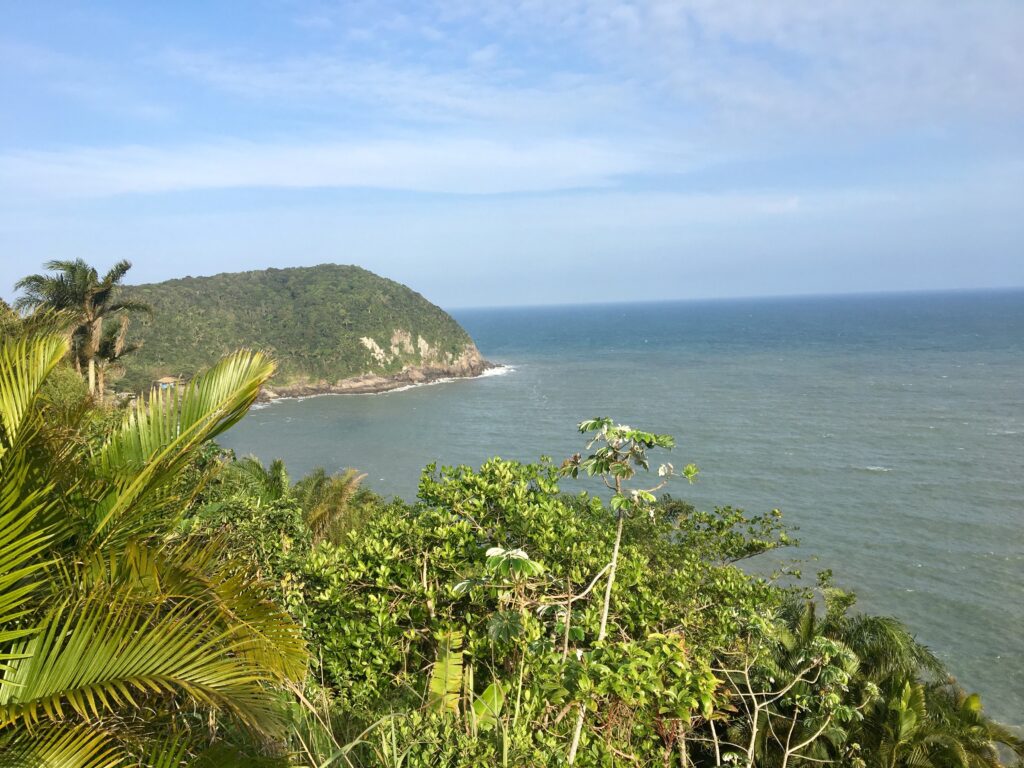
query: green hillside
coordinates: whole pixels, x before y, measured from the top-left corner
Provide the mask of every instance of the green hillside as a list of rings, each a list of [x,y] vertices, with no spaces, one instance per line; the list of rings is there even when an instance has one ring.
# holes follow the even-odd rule
[[[273,386],[328,385],[362,374],[392,375],[408,367],[443,369],[477,356],[470,336],[447,313],[406,286],[355,266],[325,264],[307,268],[275,269],[171,280],[163,283],[125,287],[124,297],[147,302],[153,309],[152,317],[140,316],[132,323],[131,338],[143,346],[130,358],[122,389],[141,389],[162,376],[189,376],[237,348],[249,347],[268,351],[280,364]]]

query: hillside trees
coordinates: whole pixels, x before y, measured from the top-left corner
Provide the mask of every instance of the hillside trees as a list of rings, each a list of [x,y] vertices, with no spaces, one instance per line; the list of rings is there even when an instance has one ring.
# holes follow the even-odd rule
[[[311,267],[267,270],[178,279],[161,283],[126,287],[125,298],[150,304],[154,314],[133,326],[133,333],[144,345],[132,358],[124,382],[134,390],[163,375],[188,375],[240,346],[259,348],[273,354],[278,364],[274,385],[330,383],[368,373],[395,374],[407,366],[422,366],[458,358],[473,346],[471,338],[451,316],[408,287],[355,266],[326,264]],[[363,339],[373,340],[384,354],[377,358]]]
[[[322,660],[322,675],[334,692],[336,711],[350,726],[344,737],[352,738],[386,713],[407,713],[394,724],[409,747],[407,764],[564,764],[581,705],[588,711],[577,762],[600,765],[625,749],[647,761],[671,756],[680,724],[703,719],[713,708],[716,685],[710,666],[710,648],[729,637],[738,615],[754,621],[758,607],[779,600],[768,584],[745,577],[731,565],[709,565],[689,557],[671,535],[689,526],[681,519],[624,517],[612,601],[602,638],[603,595],[615,540],[615,517],[597,498],[561,496],[556,466],[491,460],[475,472],[467,467],[428,470],[421,479],[419,505],[386,504],[338,546],[324,542],[314,549],[292,581],[303,584],[302,611]],[[458,653],[463,675],[445,674],[448,707],[430,706],[439,668],[451,668]],[[479,728],[480,701],[503,702],[491,727]]]
[[[375,502],[373,512],[340,539],[314,544],[301,516],[287,557],[277,563],[281,593],[306,626],[320,666],[313,675],[326,707],[322,761],[341,750],[354,765],[457,766],[498,765],[567,765],[574,741],[576,765],[766,766],[999,765],[999,748],[1020,749],[1018,740],[982,715],[979,701],[950,682],[940,664],[895,620],[852,613],[853,598],[824,581],[819,592],[779,586],[740,570],[736,564],[789,543],[777,511],[754,517],[728,507],[702,513],[680,500],[641,498],[640,514],[618,514],[600,497],[561,493],[567,467],[493,460],[475,470],[468,467],[426,468],[416,504]],[[611,562],[617,573],[606,601]]]

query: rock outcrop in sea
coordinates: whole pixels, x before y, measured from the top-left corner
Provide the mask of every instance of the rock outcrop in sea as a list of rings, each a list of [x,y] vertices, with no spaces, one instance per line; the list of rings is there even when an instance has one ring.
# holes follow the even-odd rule
[[[469,343],[461,355],[443,359],[430,359],[422,365],[404,367],[401,371],[389,374],[368,373],[331,382],[325,380],[265,388],[260,397],[262,401],[329,394],[363,394],[384,392],[400,388],[456,378],[469,378],[479,376],[495,366],[482,358],[474,343]]]

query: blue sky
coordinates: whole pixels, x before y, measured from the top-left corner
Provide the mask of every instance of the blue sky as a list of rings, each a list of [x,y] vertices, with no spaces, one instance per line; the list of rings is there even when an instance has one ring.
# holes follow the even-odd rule
[[[808,3],[759,0],[449,2],[253,2],[3,3],[0,16],[0,295],[10,298],[13,281],[50,259],[81,256],[101,266],[129,257],[134,281],[326,262],[355,263],[402,281],[447,307],[804,293],[1021,286],[1024,280],[1024,4],[1018,0],[824,0]]]

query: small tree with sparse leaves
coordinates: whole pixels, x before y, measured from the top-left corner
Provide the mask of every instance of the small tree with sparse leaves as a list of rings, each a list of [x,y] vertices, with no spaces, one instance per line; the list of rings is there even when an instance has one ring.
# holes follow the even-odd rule
[[[580,433],[593,435],[585,448],[592,453],[584,457],[578,453],[566,460],[561,469],[563,474],[577,479],[582,472],[591,477],[600,477],[607,488],[613,492],[610,502],[616,521],[616,531],[611,559],[609,565],[597,642],[605,640],[624,522],[627,517],[641,515],[653,516],[656,502],[656,493],[665,487],[673,477],[682,476],[692,483],[699,472],[695,464],[688,464],[678,473],[671,463],[662,463],[657,470],[658,482],[647,488],[627,488],[626,483],[634,478],[640,470],[648,473],[650,466],[649,451],[656,448],[670,450],[676,445],[672,435],[651,433],[615,423],[610,418],[602,417],[584,421],[577,425]],[[568,758],[569,765],[574,764],[585,717],[585,708],[581,705]]]

